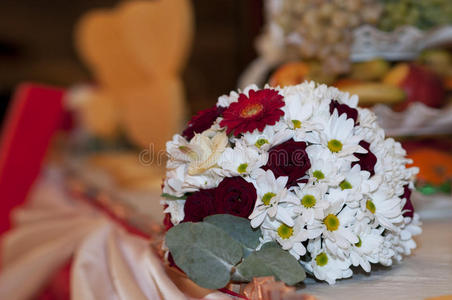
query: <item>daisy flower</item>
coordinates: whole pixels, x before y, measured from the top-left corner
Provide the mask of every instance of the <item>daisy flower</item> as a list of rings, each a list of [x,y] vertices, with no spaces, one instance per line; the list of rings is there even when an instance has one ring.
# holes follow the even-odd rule
[[[306,254],[306,248],[302,243],[308,239],[307,231],[304,227],[304,222],[301,217],[297,217],[294,222],[294,226],[289,226],[284,223],[277,222],[267,222],[261,227],[265,230],[269,230],[267,234],[271,236],[272,239],[277,241],[281,245],[282,249],[286,250],[297,259]]]
[[[299,187],[294,189],[294,191],[299,201],[299,205],[294,208],[294,211],[301,214],[302,218],[308,225],[312,225],[315,219],[321,220],[325,217],[324,211],[329,205],[328,201],[325,199],[328,186],[325,184],[320,183],[315,185],[311,183],[312,184],[299,184]]]
[[[341,172],[346,175],[343,180],[339,183],[338,187],[331,190],[332,193],[342,193],[346,195],[342,197],[346,199],[347,205],[351,207],[356,208],[360,205],[360,200],[363,198],[363,194],[376,190],[380,182],[378,176],[373,180],[369,180],[370,173],[366,171],[361,171],[360,166],[356,165],[347,171],[349,172]]]
[[[249,97],[244,94],[239,95],[238,102],[234,102],[223,112],[223,119],[220,123],[220,126],[225,127],[228,135],[232,133],[236,136],[242,133],[248,132],[252,132],[256,129],[263,131],[266,125],[274,125],[284,113],[281,109],[284,105],[283,97],[276,90],[268,89],[261,90],[249,90]]]
[[[277,220],[292,227],[294,224],[290,207],[285,207],[279,204],[284,203],[290,203],[295,204],[296,200],[285,188],[288,178],[281,176],[276,179],[272,171],[270,170],[265,171],[261,169],[256,173],[260,173],[255,180],[255,184],[258,196],[254,209],[249,218],[251,221],[251,226],[255,228],[261,225],[267,216],[272,220]]]
[[[272,147],[280,144],[289,140],[293,137],[293,131],[289,130],[285,124],[281,122],[277,122],[274,126],[266,126],[264,130],[261,132],[257,129],[250,133],[244,133],[242,138],[248,146],[253,146],[257,147],[260,151],[268,151]]]
[[[347,118],[347,119],[351,119],[353,120],[355,125],[359,122],[357,122],[358,116],[358,110],[340,102],[336,100],[331,100],[329,104],[329,110],[330,114],[333,114],[334,110],[337,110],[339,116],[343,114],[345,114]]]
[[[330,204],[330,205],[325,211],[325,217],[321,220],[317,220],[311,225],[307,226],[310,238],[315,238],[321,236],[325,239],[324,241],[327,249],[334,254],[338,251],[338,248],[347,249],[353,244],[357,243],[359,241],[357,236],[353,232],[349,226],[355,221],[356,210],[350,208],[344,205],[344,202],[340,200],[336,200]]]
[[[358,242],[352,245],[352,246],[349,250],[350,254],[349,255],[351,264],[356,267],[360,265],[365,272],[371,272],[371,267],[370,263],[378,263],[379,259],[379,251],[383,243],[384,239],[382,235],[383,230],[382,228],[376,229],[369,226],[370,225],[365,223],[361,223],[354,227],[354,233],[358,236]]]
[[[339,173],[340,165],[338,161],[330,151],[321,145],[311,145],[306,148],[306,152],[308,153],[311,163],[311,167],[308,172],[309,172],[309,180],[316,183],[326,183],[331,186],[337,186],[344,179],[344,175],[341,173]]]
[[[284,98],[286,105],[282,109],[284,112],[284,120],[288,128],[289,128],[295,131],[294,135],[294,140],[299,141],[305,141],[306,132],[311,131],[315,129],[320,130],[321,126],[310,120],[313,113],[313,102],[303,102],[299,94],[292,94]]]
[[[375,225],[380,225],[390,230],[395,231],[399,231],[397,224],[401,223],[403,220],[401,205],[402,199],[390,193],[390,190],[385,186],[381,186],[374,192],[369,194],[361,200],[361,210],[363,214],[372,220],[375,219]],[[361,219],[364,217],[358,217]]]
[[[332,254],[326,249],[321,248],[317,246],[315,250],[312,248],[315,248],[308,244],[308,248],[311,253],[312,260],[308,262],[303,264],[308,272],[312,273],[317,279],[326,281],[331,285],[336,283],[334,282],[339,279],[351,277],[353,273],[350,268],[351,264],[349,260],[345,259],[341,259],[337,257]],[[320,244],[320,239],[315,239],[317,240],[310,241],[309,244]]]
[[[264,153],[259,152],[256,148],[252,147],[248,147],[242,142],[237,141],[234,148],[227,148],[221,155],[218,160],[218,165],[225,171],[227,176],[236,176],[241,175],[248,174],[260,167],[266,164],[268,159],[268,153],[264,152]]]
[[[324,130],[315,134],[311,134],[306,137],[311,143],[324,145],[327,148],[337,157],[343,158],[349,161],[359,161],[353,154],[356,153],[368,153],[359,143],[363,138],[361,136],[354,134],[354,121],[351,119],[347,119],[346,113],[339,116],[337,110],[334,110],[333,114],[328,118],[323,121]]]

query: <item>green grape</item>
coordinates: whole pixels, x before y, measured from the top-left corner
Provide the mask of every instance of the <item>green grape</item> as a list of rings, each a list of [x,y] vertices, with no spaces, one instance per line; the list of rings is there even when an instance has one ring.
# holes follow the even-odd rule
[[[398,27],[405,25],[412,25],[422,29],[429,29],[441,25],[452,24],[452,1],[448,0],[382,0],[383,8],[383,13],[378,26],[380,29],[388,31],[393,30]]]

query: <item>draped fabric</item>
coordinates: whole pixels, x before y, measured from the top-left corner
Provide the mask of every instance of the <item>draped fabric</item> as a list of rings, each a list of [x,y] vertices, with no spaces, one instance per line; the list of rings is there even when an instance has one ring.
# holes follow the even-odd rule
[[[14,227],[2,237],[2,271],[0,275],[0,294],[2,299],[26,300],[35,297],[51,277],[72,258],[70,280],[71,300],[92,300],[107,299],[112,300],[131,299],[138,300],[161,299],[183,300],[187,298],[168,277],[160,260],[152,251],[149,240],[130,233],[105,215],[88,204],[71,198],[64,190],[64,185],[58,173],[54,171],[48,171],[36,185],[26,206],[15,210],[13,215]],[[218,292],[208,295],[205,299],[227,299],[230,297]]]

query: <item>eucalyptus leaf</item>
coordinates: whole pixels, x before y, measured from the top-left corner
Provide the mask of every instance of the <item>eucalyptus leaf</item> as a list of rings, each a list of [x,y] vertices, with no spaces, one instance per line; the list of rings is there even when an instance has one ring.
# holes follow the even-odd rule
[[[270,242],[269,245],[264,245],[261,250],[254,252],[247,257],[237,266],[236,271],[237,275],[234,275],[234,278],[244,278],[248,281],[252,280],[253,277],[268,276],[274,275],[273,276],[289,285],[294,285],[304,280],[306,276],[304,269],[296,259],[286,251]]]
[[[185,196],[180,196],[180,197],[168,194],[169,193],[162,193],[160,196],[169,200],[184,200],[188,197],[184,195]]]
[[[230,237],[227,233],[213,225],[205,222],[195,223],[188,222],[182,223],[170,229],[166,235],[166,244],[172,255],[177,266],[181,268],[187,275],[191,279],[200,286],[210,289],[216,289],[225,287],[229,282],[231,278],[232,268],[242,260],[243,255],[243,251],[240,243]]]
[[[247,219],[227,214],[219,214],[213,215],[204,218],[204,222],[209,223],[221,229],[230,235],[230,236],[241,244],[243,248],[245,257],[247,256],[257,248],[259,244],[259,238],[261,235],[260,229],[253,229],[250,224],[250,221]]]

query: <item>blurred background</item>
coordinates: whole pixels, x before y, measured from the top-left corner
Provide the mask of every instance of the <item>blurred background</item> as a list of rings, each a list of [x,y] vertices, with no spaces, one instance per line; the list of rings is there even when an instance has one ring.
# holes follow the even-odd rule
[[[0,114],[2,119],[13,89],[19,82],[30,81],[67,87],[75,83],[88,82],[92,80],[90,73],[78,57],[74,48],[73,35],[74,26],[81,15],[92,9],[99,8],[110,8],[121,1],[107,0],[76,0],[72,1],[40,0],[1,0],[0,5]],[[183,74],[188,104],[191,113],[212,105],[216,102],[218,96],[236,88],[238,76],[256,55],[254,48],[254,39],[260,31],[262,23],[262,0],[197,0],[192,2],[195,16],[195,33],[189,60]]]

